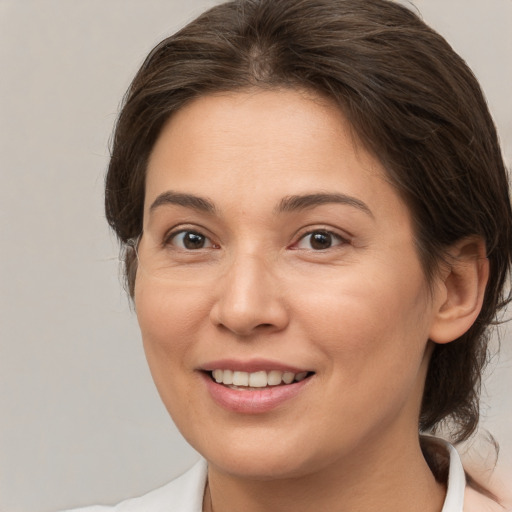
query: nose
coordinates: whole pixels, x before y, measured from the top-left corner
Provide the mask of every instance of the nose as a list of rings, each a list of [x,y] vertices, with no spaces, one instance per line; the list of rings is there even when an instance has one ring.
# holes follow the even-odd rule
[[[289,322],[288,311],[285,306],[281,287],[275,271],[269,262],[256,254],[235,259],[220,279],[216,295],[216,300],[211,309],[210,317],[213,324],[226,329],[240,337],[247,337],[262,332],[276,332],[285,328]]]

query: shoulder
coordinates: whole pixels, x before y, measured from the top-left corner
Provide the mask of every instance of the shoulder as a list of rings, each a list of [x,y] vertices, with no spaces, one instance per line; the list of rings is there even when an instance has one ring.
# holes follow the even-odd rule
[[[207,470],[206,461],[201,460],[192,467],[192,468],[182,475],[164,486],[154,490],[142,496],[135,498],[126,500],[114,506],[95,506],[75,509],[62,512],[169,512],[169,510],[178,510],[181,512],[201,512],[202,508],[202,502],[206,480]]]
[[[501,512],[512,511],[512,507],[500,504],[477,491],[469,486],[467,486],[465,490],[464,499],[464,512]]]
[[[457,450],[450,444],[442,439],[425,435],[422,439],[422,448],[432,470],[438,480],[447,482],[447,492],[444,506],[442,512],[512,512],[512,489],[510,485],[512,479],[497,471],[493,468],[489,471],[484,471],[485,467],[476,468],[472,465],[463,464]],[[471,476],[467,475],[469,468]],[[491,496],[497,497],[493,500]],[[475,478],[476,474],[480,478]],[[486,478],[481,477],[485,474]]]
[[[489,511],[506,512],[512,512],[512,471],[508,461],[503,461],[497,458],[497,451],[494,444],[486,443],[477,438],[475,442],[463,451],[463,462],[466,475],[467,484],[465,492],[465,505],[464,512],[485,512]]]

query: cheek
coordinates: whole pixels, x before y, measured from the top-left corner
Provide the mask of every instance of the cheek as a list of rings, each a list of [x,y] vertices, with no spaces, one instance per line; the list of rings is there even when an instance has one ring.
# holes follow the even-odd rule
[[[182,390],[188,390],[190,385],[190,377],[194,372],[194,342],[204,320],[204,311],[196,293],[189,289],[186,293],[167,283],[165,284],[150,279],[138,278],[135,289],[135,306],[148,365],[156,387],[164,404],[180,430],[189,431],[187,418],[195,415],[196,404],[191,402],[188,395]],[[184,419],[185,425],[181,424]]]
[[[395,281],[392,288],[389,281],[359,280],[359,286],[350,286],[346,281],[339,292],[317,294],[311,304],[315,304],[316,315],[312,313],[310,325],[310,339],[315,339],[317,345],[323,353],[326,364],[325,380],[331,390],[328,410],[338,412],[335,419],[342,425],[349,410],[355,425],[383,425],[401,414],[405,407],[411,407],[412,415],[416,414],[416,408],[420,402],[424,377],[422,371],[429,331],[425,319],[425,297],[422,281],[411,280]],[[316,325],[317,332],[313,333]]]
[[[388,267],[387,272],[377,266],[374,268],[361,268],[359,272],[341,273],[338,278],[329,280],[327,284],[321,287],[310,284],[296,308],[301,314],[304,329],[309,331],[309,339],[316,339],[318,344],[333,361],[341,361],[346,368],[346,374],[353,379],[358,379],[362,371],[375,372],[382,370],[391,373],[408,361],[421,358],[428,338],[429,314],[427,292],[421,270],[417,266],[409,272],[401,272],[401,267],[394,272]]]
[[[178,363],[177,356],[181,358],[185,357],[191,345],[190,340],[201,329],[205,316],[208,318],[207,309],[201,301],[199,290],[189,287],[185,291],[167,283],[163,283],[143,277],[137,279],[135,289],[135,307],[145,349],[152,372],[154,371],[155,365],[163,365],[171,363]]]

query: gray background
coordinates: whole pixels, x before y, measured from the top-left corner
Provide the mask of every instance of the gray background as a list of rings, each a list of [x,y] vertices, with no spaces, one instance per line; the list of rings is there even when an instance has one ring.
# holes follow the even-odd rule
[[[108,140],[120,99],[136,69],[153,45],[214,2],[205,0],[0,0],[0,403],[0,510],[12,512],[47,511],[94,502],[112,503],[160,485],[187,468],[197,456],[183,441],[160,403],[144,360],[136,321],[118,279],[117,246],[104,221],[102,183],[108,156]],[[482,83],[500,131],[507,163],[512,162],[512,66],[512,0],[415,0],[426,21],[439,30],[466,59]],[[512,335],[502,330],[502,354],[486,384],[489,397],[484,400],[485,425],[502,444],[502,464],[512,466],[512,371]]]

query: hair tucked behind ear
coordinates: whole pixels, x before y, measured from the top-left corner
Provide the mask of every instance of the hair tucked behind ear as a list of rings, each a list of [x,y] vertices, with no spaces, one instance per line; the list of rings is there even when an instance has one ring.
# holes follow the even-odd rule
[[[115,132],[106,185],[106,212],[108,221],[124,244],[142,231],[145,174],[148,157],[166,119],[195,97],[219,91],[231,91],[249,87],[310,89],[335,100],[361,140],[386,167],[389,179],[405,200],[413,216],[417,249],[427,278],[431,282],[446,249],[461,238],[476,235],[485,239],[491,274],[480,314],[471,329],[456,341],[435,347],[428,372],[420,420],[421,429],[430,431],[449,418],[454,424],[454,439],[467,439],[478,424],[480,379],[486,361],[489,330],[500,309],[510,300],[505,288],[512,258],[512,218],[507,177],[493,121],[474,75],[443,38],[426,26],[416,14],[389,0],[237,0],[218,5],[157,46],[147,58],[127,92]],[[137,265],[132,251],[127,251],[126,267],[130,291],[132,295]]]

